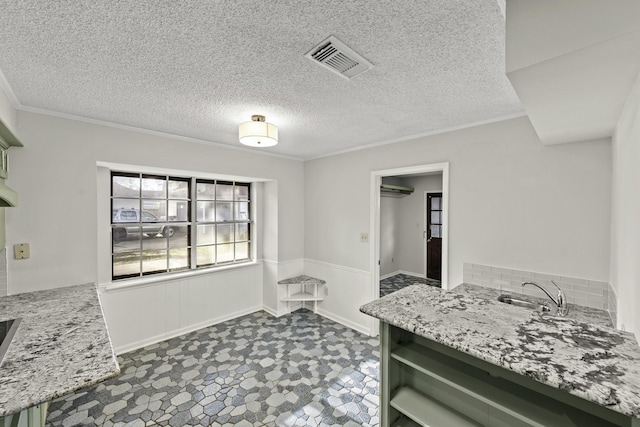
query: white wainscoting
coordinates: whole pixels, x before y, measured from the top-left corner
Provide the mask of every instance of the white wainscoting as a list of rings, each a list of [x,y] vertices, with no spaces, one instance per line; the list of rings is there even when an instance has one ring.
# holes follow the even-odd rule
[[[327,281],[325,287],[328,291],[328,295],[323,295],[324,300],[318,305],[318,314],[368,335],[373,332],[373,322],[372,318],[359,312],[359,307],[373,300],[373,292],[370,272],[310,259],[304,259],[304,271],[307,275]]]
[[[120,354],[263,309],[271,315],[280,316],[288,313],[286,304],[280,301],[287,289],[277,281],[304,274],[326,280],[329,293],[319,305],[318,314],[366,334],[371,334],[373,322],[371,318],[359,312],[359,307],[372,300],[371,277],[369,272],[309,259],[298,259],[278,262],[267,260],[245,267],[126,287],[107,289],[107,284],[98,286],[107,324],[116,353]],[[294,311],[302,306],[298,304],[291,307]]]
[[[100,295],[106,320],[116,353],[120,354],[177,336],[263,309],[263,265],[258,263],[254,265],[182,278],[123,288],[106,289],[106,285],[100,285]]]

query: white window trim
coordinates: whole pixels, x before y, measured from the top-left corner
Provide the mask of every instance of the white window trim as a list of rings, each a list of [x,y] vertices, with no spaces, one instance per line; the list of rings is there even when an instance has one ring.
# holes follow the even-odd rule
[[[117,290],[156,284],[185,279],[203,275],[212,274],[238,269],[262,265],[262,262],[258,260],[253,260],[245,262],[210,267],[178,272],[172,272],[134,278],[126,279],[121,279],[101,285],[101,288],[107,291]]]
[[[144,166],[98,161],[96,174],[97,186],[97,247],[98,282],[101,289],[112,290],[147,285],[181,279],[189,277],[249,267],[261,264],[258,260],[258,246],[262,244],[261,239],[261,222],[262,214],[257,209],[262,206],[261,197],[258,193],[255,185],[251,185],[251,207],[253,234],[251,249],[252,261],[221,265],[183,271],[162,273],[154,275],[112,281],[111,236],[110,200],[111,196],[111,171],[148,174],[182,176],[189,176],[198,179],[205,179],[227,181],[237,181],[251,183],[257,183],[273,181],[265,178],[218,174],[203,172]]]

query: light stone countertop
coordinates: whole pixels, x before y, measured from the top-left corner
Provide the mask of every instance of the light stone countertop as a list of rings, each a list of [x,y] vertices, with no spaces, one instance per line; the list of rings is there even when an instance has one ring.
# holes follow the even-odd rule
[[[360,307],[360,311],[387,323],[501,367],[598,404],[631,417],[640,418],[640,348],[633,334],[602,326],[570,319],[539,315],[535,312],[474,295],[422,285],[413,285]]]
[[[312,285],[322,285],[326,283],[324,280],[312,277],[305,275],[301,275],[295,277],[278,281],[278,284],[291,284]]]
[[[504,290],[495,289],[467,283],[462,283],[454,288],[452,291],[496,301],[500,295],[506,294],[518,299],[536,303],[554,305],[547,296],[537,297]],[[573,304],[568,304],[569,311],[566,317],[572,320],[610,328],[614,327],[611,319],[607,311]],[[518,307],[524,315],[529,316],[531,309],[527,308]]]
[[[0,366],[0,417],[12,414],[118,375],[120,371],[107,329],[95,284],[88,284],[20,294],[0,298],[0,320],[22,318],[21,322]]]

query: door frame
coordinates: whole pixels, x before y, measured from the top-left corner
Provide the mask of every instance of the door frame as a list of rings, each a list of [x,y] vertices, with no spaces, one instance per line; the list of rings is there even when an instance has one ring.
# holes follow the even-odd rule
[[[443,203],[444,201],[444,192],[440,190],[425,190],[424,193],[423,203],[424,211],[423,220],[424,218],[424,225],[423,230],[427,231],[428,224],[427,215],[427,200],[428,194],[439,193],[443,193]],[[423,247],[424,249],[424,258],[423,256],[424,264],[424,270],[423,268],[425,278],[428,278],[427,272],[428,267],[427,256],[428,249],[427,248],[428,243],[425,235],[424,234],[425,243]],[[446,214],[445,215],[444,202],[443,204],[443,209],[442,213],[443,217],[443,237],[444,235],[444,221]],[[444,257],[441,262],[444,266]]]
[[[380,278],[380,187],[383,177],[416,174],[434,172],[442,172],[443,211],[442,250],[442,289],[448,289],[449,266],[448,261],[448,229],[449,222],[448,218],[449,190],[449,162],[437,163],[372,171],[370,177],[370,261],[371,279],[370,294],[371,300],[379,299],[380,286],[379,282]],[[379,335],[379,319],[371,318],[371,336]]]

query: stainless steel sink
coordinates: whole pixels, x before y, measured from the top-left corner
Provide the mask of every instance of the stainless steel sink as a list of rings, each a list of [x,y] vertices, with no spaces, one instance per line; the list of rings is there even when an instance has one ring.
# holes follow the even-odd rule
[[[498,297],[498,301],[504,303],[531,309],[537,311],[541,313],[546,313],[551,312],[551,308],[544,304],[539,303],[535,303],[511,297],[510,295],[503,294]]]

